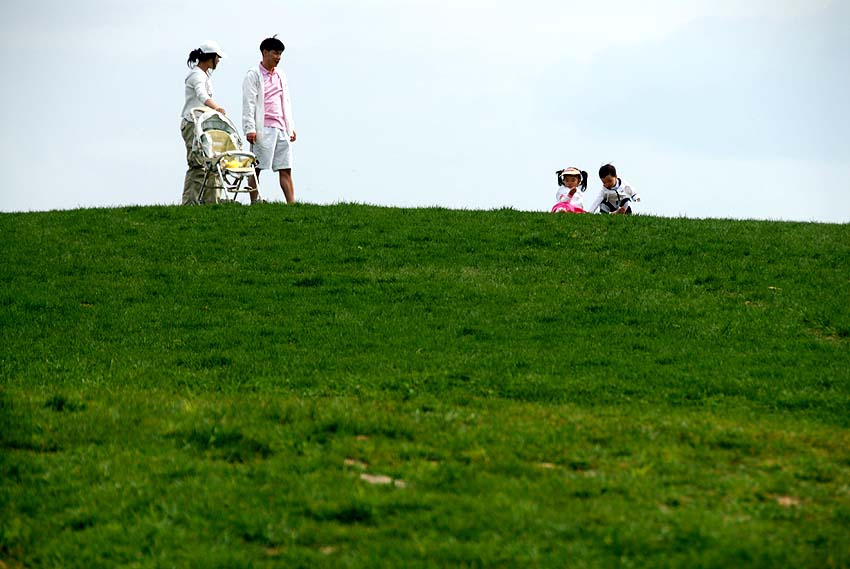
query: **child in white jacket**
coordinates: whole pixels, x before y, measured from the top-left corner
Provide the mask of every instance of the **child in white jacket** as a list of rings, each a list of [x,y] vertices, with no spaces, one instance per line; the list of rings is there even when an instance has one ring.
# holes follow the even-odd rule
[[[602,182],[603,188],[586,211],[594,213],[599,209],[599,213],[612,214],[631,214],[633,204],[642,200],[633,187],[617,176],[616,168],[610,163],[602,166],[599,171],[599,176]]]
[[[556,196],[557,203],[568,203],[569,205],[584,209],[583,202],[583,194],[587,187],[588,177],[587,172],[578,169],[574,167],[570,167],[556,172],[559,187]]]

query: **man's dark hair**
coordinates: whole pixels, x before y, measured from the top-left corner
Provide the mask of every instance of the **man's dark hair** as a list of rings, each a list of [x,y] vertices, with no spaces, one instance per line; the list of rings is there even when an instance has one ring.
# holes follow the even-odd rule
[[[262,41],[260,45],[260,51],[278,51],[283,52],[285,49],[285,47],[281,40],[277,39],[276,34],[273,37],[267,38]]]
[[[599,170],[599,174],[600,180],[610,175],[611,176],[616,177],[617,175],[616,169],[613,165],[609,163],[602,166]]]

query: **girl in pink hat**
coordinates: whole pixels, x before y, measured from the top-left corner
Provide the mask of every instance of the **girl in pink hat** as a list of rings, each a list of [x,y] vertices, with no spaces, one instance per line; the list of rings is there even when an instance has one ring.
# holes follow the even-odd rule
[[[587,172],[578,169],[574,167],[570,167],[556,172],[559,187],[556,196],[557,203],[552,208],[551,212],[563,212],[584,213],[583,198],[583,194],[587,187],[588,176]]]

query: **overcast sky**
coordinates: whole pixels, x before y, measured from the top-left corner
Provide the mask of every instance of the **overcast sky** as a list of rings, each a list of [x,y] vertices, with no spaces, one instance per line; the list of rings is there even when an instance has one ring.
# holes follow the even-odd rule
[[[218,41],[228,56],[213,75],[214,96],[240,128],[241,83],[247,69],[259,61],[259,41],[275,33],[287,44],[282,65],[289,78],[298,135],[293,176],[298,200],[314,203],[354,202],[409,207],[496,208],[548,211],[555,199],[555,170],[573,165],[591,172],[590,195],[598,191],[598,166],[610,160],[643,197],[641,212],[669,216],[756,218],[850,223],[850,0],[550,0],[308,0],[225,2],[82,0],[71,2],[4,2],[0,31],[3,182],[0,211],[27,211],[115,205],[180,203],[186,156],[179,132],[187,54],[207,38]],[[260,182],[266,198],[283,199],[275,180],[267,172]]]

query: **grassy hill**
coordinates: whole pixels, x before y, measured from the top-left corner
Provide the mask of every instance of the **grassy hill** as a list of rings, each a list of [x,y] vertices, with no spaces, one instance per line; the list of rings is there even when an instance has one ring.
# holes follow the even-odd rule
[[[555,215],[538,213],[273,204],[264,206],[156,207],[0,215],[0,324],[0,567],[312,567],[505,566],[576,567],[850,567],[850,233],[847,225]]]

